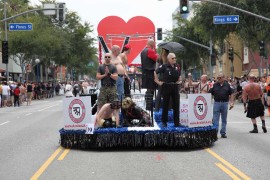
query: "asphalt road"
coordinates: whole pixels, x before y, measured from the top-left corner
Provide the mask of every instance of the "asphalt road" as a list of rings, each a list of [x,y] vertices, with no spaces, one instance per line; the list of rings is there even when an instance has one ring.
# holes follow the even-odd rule
[[[243,112],[243,105],[236,103],[235,107],[229,111],[228,118],[227,133],[228,139],[219,139],[212,147],[193,150],[171,150],[167,149],[151,150],[136,150],[92,151],[74,150],[64,149],[59,146],[59,129],[63,127],[62,97],[57,97],[53,99],[34,101],[31,106],[27,106],[4,108],[0,108],[0,180],[41,179],[59,179],[63,180],[76,179],[106,179],[110,180],[147,179],[167,180],[176,179],[215,179],[251,179],[266,180],[270,179],[270,172],[268,168],[270,165],[270,137],[269,133],[263,133],[261,127],[261,122],[258,120],[259,128],[259,134],[249,134],[248,131],[252,129],[251,121],[247,118]],[[269,115],[266,119],[266,124],[269,131],[270,129]]]

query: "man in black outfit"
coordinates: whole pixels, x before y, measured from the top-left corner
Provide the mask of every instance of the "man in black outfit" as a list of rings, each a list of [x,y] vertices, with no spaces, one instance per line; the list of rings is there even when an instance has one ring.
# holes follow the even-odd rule
[[[146,106],[147,111],[148,110],[152,110],[153,109],[152,104],[155,87],[156,85],[154,81],[154,73],[156,65],[156,62],[158,58],[158,54],[154,51],[155,45],[155,43],[153,39],[149,39],[147,43],[147,45],[141,53],[141,57],[142,75],[142,88],[148,89],[147,90],[145,94]]]
[[[167,127],[168,117],[168,109],[169,105],[170,97],[172,97],[173,105],[174,125],[175,127],[179,126],[179,107],[180,99],[179,90],[179,86],[178,82],[180,81],[180,72],[176,63],[176,57],[174,53],[169,53],[167,57],[168,61],[168,63],[161,65],[156,71],[157,74],[161,73],[163,76],[163,81],[157,81],[157,82],[161,87],[162,94],[163,100],[162,122],[163,127]]]

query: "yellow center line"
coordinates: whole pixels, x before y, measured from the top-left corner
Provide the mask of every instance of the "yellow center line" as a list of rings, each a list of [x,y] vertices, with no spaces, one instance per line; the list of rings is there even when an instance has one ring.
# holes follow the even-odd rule
[[[52,162],[55,158],[60,152],[62,149],[62,147],[59,147],[47,160],[38,170],[30,179],[31,180],[37,180],[39,177],[47,168]]]
[[[224,166],[220,163],[215,163],[216,165],[217,166],[223,171],[227,174],[234,180],[241,180],[241,179],[237,177],[237,176]]]
[[[246,175],[242,172],[232,165],[227,161],[221,157],[213,151],[211,149],[207,148],[205,150],[213,156],[220,161],[225,165],[228,167],[241,177],[245,180],[251,180],[251,178]]]
[[[70,150],[71,149],[65,149],[63,153],[62,153],[58,159],[58,160],[62,161],[60,160],[63,160]]]

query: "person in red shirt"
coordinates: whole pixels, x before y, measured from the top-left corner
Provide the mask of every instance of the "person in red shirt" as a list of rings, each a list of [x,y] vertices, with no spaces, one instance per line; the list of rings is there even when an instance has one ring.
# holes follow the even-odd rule
[[[19,95],[20,97],[20,89],[19,88],[20,84],[18,84],[14,90],[13,92],[14,94],[14,106],[15,108],[17,103],[18,107],[20,106]]]
[[[154,81],[154,73],[156,66],[156,62],[158,58],[158,54],[155,51],[155,42],[153,39],[149,39],[147,43],[147,45],[143,50],[140,55],[141,57],[142,77],[142,88],[148,89],[147,90],[145,94],[146,104],[146,108],[147,110],[151,110],[153,107],[152,108],[152,103],[154,91],[156,89],[156,85]]]

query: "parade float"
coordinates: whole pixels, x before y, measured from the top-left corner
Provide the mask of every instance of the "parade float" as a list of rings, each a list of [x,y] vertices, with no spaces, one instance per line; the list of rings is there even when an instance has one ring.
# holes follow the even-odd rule
[[[88,149],[103,148],[169,148],[197,148],[211,146],[217,139],[217,134],[216,127],[212,126],[212,107],[210,94],[196,94],[188,95],[188,99],[180,100],[180,127],[174,127],[173,118],[173,112],[169,110],[168,117],[168,127],[162,127],[161,117],[162,113],[162,109],[157,112],[153,112],[153,108],[154,100],[150,98],[151,103],[145,98],[145,94],[131,94],[133,101],[142,108],[146,108],[146,103],[153,105],[148,112],[151,117],[152,122],[150,127],[123,127],[120,109],[120,127],[114,128],[105,128],[97,127],[95,120],[95,111],[92,111],[97,98],[96,94],[82,97],[64,98],[63,103],[63,109],[64,125],[60,131],[60,145],[66,148]],[[126,22],[121,18],[116,16],[108,16],[100,21],[98,26],[99,54],[100,64],[104,54],[110,51],[111,46],[116,44],[123,48],[127,44],[131,45],[132,49],[128,57],[128,66],[140,66],[140,53],[145,46],[149,38],[155,39],[155,28],[153,22],[147,18],[142,16],[137,16],[132,18]]]
[[[65,148],[86,149],[93,149],[100,148],[104,149],[111,148],[131,149],[138,148],[198,148],[211,146],[217,139],[217,134],[216,127],[212,126],[212,115],[211,94],[189,94],[188,99],[180,100],[180,120],[181,126],[177,127],[174,127],[173,118],[173,112],[169,110],[168,127],[162,127],[161,118],[162,110],[153,113],[153,122],[151,127],[127,127],[107,128],[97,127],[95,123],[95,115],[92,115],[91,96],[67,98],[65,98],[63,103],[64,121],[64,127],[60,131],[60,145]],[[144,95],[140,94],[133,94],[132,99],[143,108],[145,105]]]

